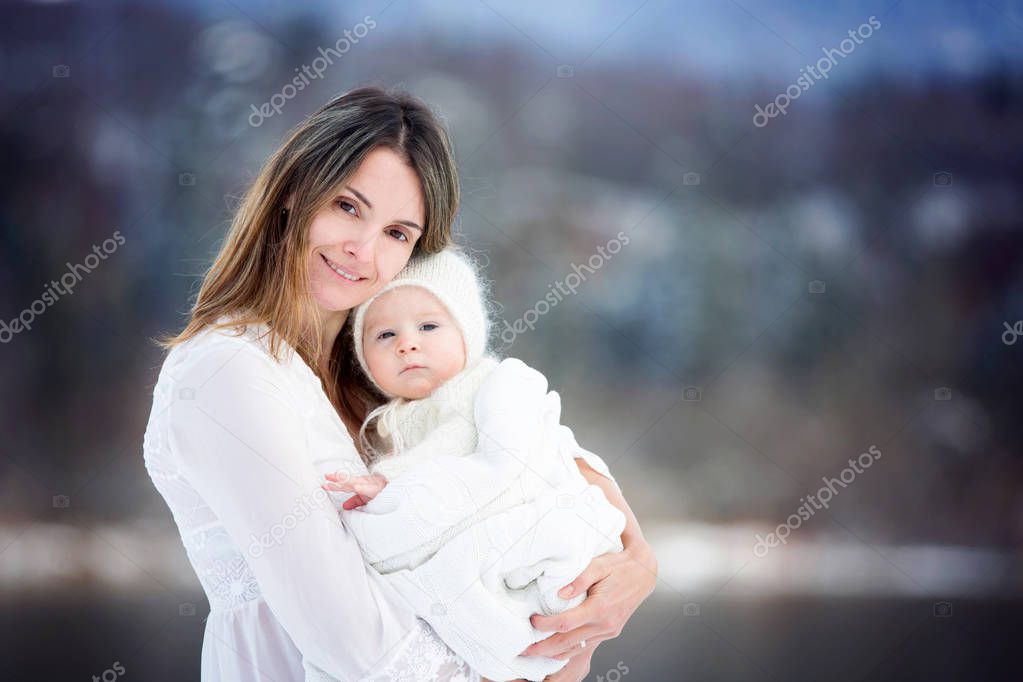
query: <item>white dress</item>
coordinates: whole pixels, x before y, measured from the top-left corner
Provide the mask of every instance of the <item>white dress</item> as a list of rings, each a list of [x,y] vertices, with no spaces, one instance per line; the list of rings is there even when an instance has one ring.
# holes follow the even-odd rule
[[[267,328],[258,326],[237,337],[226,331],[207,331],[169,351],[160,373],[144,441],[145,467],[170,508],[189,558],[210,602],[202,653],[201,674],[203,682],[229,682],[313,680],[437,680],[455,682],[478,681],[480,676],[442,642],[428,624],[414,616],[412,608],[364,562],[355,539],[342,524],[332,503],[319,487],[322,473],[345,468],[360,473],[366,472],[350,438],[314,374],[297,353],[286,347],[281,363],[273,360],[260,336]]]

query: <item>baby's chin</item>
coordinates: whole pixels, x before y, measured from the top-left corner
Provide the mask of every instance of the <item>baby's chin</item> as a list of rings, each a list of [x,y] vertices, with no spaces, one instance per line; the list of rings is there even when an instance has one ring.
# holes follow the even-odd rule
[[[435,391],[443,382],[432,381],[424,377],[404,381],[399,385],[391,387],[391,393],[399,397],[409,400],[418,400],[427,397]]]

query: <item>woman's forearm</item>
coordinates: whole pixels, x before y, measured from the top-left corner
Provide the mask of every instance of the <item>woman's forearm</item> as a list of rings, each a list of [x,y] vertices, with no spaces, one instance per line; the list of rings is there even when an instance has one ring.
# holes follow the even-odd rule
[[[621,537],[624,549],[630,553],[634,558],[656,574],[657,570],[657,561],[641,530],[638,520],[618,488],[611,480],[596,471],[580,458],[576,458],[577,465],[582,475],[588,482],[601,488],[610,503],[621,511],[625,515],[626,525]]]

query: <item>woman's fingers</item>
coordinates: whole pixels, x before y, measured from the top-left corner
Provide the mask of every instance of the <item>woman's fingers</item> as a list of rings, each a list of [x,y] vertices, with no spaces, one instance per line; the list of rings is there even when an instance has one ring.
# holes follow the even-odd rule
[[[568,585],[562,588],[559,592],[559,596],[566,599],[578,594],[586,593],[592,585],[607,577],[611,571],[611,561],[609,555],[602,555],[593,559],[584,571]]]
[[[547,632],[568,632],[587,624],[596,623],[605,615],[603,611],[603,601],[591,596],[577,606],[559,614],[547,616],[537,614],[531,615],[531,622],[534,628]]]
[[[604,630],[598,625],[587,625],[565,633],[558,633],[532,645],[525,650],[524,655],[535,656],[543,656],[561,659],[573,657],[585,652],[587,648],[594,646],[606,638]],[[586,647],[579,646],[582,641],[586,642]]]
[[[553,616],[532,616],[531,621],[536,628],[541,630],[556,629],[558,633],[533,644],[524,651],[522,655],[537,655],[553,657],[558,654],[565,653],[573,656],[581,652],[570,648],[569,644],[576,645],[584,639],[598,641],[609,638],[610,634],[607,615],[601,600],[591,597],[575,608]]]
[[[555,674],[545,677],[545,682],[581,682],[586,678],[590,671],[593,650],[588,644],[585,655],[579,655],[571,658],[565,666]]]
[[[535,614],[530,618],[534,627],[543,631],[565,632],[579,627],[593,620],[593,611],[600,606],[590,597],[577,606],[562,613],[549,616]],[[574,595],[588,592],[592,586],[610,575],[613,555],[604,554],[593,559],[584,571],[574,580],[560,590],[558,594],[563,598],[568,598]]]

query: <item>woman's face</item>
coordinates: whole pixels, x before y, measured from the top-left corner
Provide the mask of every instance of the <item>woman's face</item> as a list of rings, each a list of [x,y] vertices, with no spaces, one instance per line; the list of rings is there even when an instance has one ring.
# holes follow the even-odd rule
[[[309,233],[308,272],[311,292],[325,316],[351,309],[367,299],[393,278],[407,263],[415,243],[421,237],[425,210],[420,182],[416,173],[392,149],[378,148],[369,153],[353,175],[337,192],[332,201],[313,218]]]

